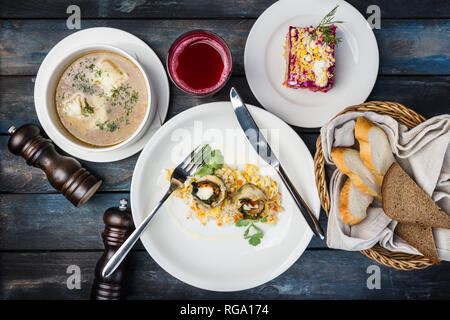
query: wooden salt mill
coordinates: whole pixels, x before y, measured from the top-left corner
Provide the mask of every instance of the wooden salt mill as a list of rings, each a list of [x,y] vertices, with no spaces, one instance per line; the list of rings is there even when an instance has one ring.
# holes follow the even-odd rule
[[[8,148],[13,154],[22,156],[26,160],[27,164],[42,169],[45,173],[48,180],[53,187],[59,191],[74,205],[78,207],[84,204],[97,190],[102,182],[88,171],[82,167],[80,163],[76,159],[69,157],[60,155],[56,150],[54,145],[51,140],[44,138],[41,134],[41,130],[35,125],[31,124],[27,124],[17,129],[13,125],[8,130],[11,136],[8,142]]]
[[[91,297],[92,300],[120,300],[125,298],[125,282],[126,262],[126,258],[109,277],[102,277],[102,271],[106,264],[109,260],[133,231],[134,227],[130,209],[127,208],[128,201],[121,198],[119,207],[113,207],[106,210],[103,219],[105,224],[105,228],[102,234],[105,250],[103,254],[97,263],[95,270],[95,277],[92,288]]]

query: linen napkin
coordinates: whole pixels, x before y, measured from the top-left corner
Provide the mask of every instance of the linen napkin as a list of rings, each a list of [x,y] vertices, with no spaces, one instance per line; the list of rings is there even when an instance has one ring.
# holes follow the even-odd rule
[[[330,154],[332,147],[351,147],[355,145],[354,128],[357,117],[363,116],[384,130],[390,142],[395,158],[400,165],[415,181],[446,213],[450,214],[450,115],[442,115],[431,118],[410,130],[389,116],[370,112],[354,112],[344,114],[332,120],[321,129],[322,145],[326,166],[327,173],[331,175],[330,182],[330,196],[331,206],[329,214],[327,236],[327,245],[331,248],[355,251],[365,250],[378,243],[383,247],[394,252],[401,252],[413,254],[420,254],[416,249],[393,233],[397,222],[390,219],[384,212],[380,203],[376,199],[368,209],[366,219],[356,225],[351,227],[344,224],[339,217],[338,206],[340,191],[346,178],[333,164]],[[435,242],[440,259],[450,261],[450,230],[433,228]]]

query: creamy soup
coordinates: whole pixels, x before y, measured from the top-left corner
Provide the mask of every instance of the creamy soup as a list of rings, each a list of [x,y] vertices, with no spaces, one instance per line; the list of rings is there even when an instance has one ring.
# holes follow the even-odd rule
[[[115,53],[104,51],[95,51],[76,59],[64,72],[57,85],[55,99],[57,112],[62,124],[73,136],[82,141],[93,146],[104,147],[117,144],[129,138],[138,128],[146,115],[148,104],[147,84],[138,67],[125,57]]]

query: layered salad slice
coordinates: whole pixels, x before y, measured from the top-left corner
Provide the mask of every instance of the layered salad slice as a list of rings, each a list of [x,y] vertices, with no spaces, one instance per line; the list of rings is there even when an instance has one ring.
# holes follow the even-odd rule
[[[308,89],[312,91],[319,91],[326,92],[333,87],[334,80],[335,58],[335,48],[340,39],[336,37],[337,23],[341,23],[341,21],[332,21],[338,5],[332,11],[325,16],[318,26],[300,27],[290,26],[286,39],[286,50],[285,54],[286,62],[286,76],[283,84],[288,87],[297,89],[299,88]]]

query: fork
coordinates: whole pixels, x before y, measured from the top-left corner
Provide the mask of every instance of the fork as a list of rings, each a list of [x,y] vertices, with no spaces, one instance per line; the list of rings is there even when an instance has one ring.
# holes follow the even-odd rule
[[[111,258],[107,263],[102,271],[102,276],[107,277],[111,275],[120,264],[143,233],[151,220],[155,214],[172,193],[183,186],[186,180],[190,177],[209,159],[211,152],[209,145],[205,145],[199,150],[200,146],[196,147],[174,170],[170,178],[170,185],[168,190],[166,193],[154,208],[122,245]]]

